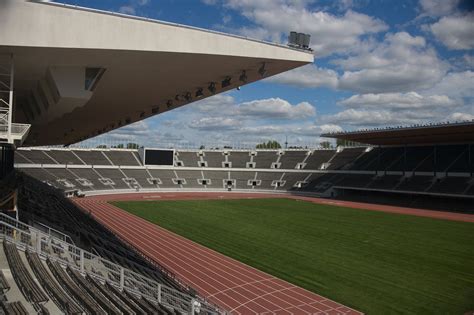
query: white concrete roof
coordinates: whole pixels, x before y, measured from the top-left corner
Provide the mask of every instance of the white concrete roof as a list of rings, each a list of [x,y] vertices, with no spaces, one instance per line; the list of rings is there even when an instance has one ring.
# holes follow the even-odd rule
[[[72,143],[110,130],[195,101],[195,93],[198,88],[203,88],[203,98],[213,94],[206,89],[210,82],[216,82],[218,93],[243,85],[239,80],[242,70],[246,71],[248,83],[262,79],[258,71],[265,62],[266,77],[273,75],[313,62],[313,55],[307,52],[283,46],[185,26],[77,7],[20,0],[1,0],[0,5],[0,54],[13,54],[15,63],[16,121],[32,123],[32,130],[26,143],[30,145],[47,145]],[[101,68],[105,70],[93,91],[84,89],[85,68]],[[221,89],[221,83],[228,75],[232,78],[230,86]],[[176,95],[184,95],[189,92],[193,98],[175,100]],[[166,105],[168,100],[174,101],[170,108]]]

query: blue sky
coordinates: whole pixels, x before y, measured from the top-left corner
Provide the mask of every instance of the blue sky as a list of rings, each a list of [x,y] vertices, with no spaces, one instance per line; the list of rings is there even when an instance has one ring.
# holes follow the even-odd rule
[[[112,132],[92,141],[112,143],[134,141],[149,146],[194,146],[204,144],[251,146],[258,142],[274,139],[283,143],[287,137],[290,145],[315,145],[321,141],[319,133],[334,130],[348,130],[441,121],[474,120],[474,6],[471,1],[453,0],[409,0],[405,1],[377,0],[343,0],[335,1],[299,0],[204,0],[200,1],[168,0],[72,0],[62,2],[222,31],[286,44],[288,31],[293,30],[312,34],[311,44],[315,55],[315,63],[244,87],[241,91],[231,91],[145,120]]]

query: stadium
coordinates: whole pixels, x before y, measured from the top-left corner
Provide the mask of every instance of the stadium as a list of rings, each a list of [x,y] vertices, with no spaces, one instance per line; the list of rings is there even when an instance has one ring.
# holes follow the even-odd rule
[[[308,35],[293,33],[287,46],[151,19],[52,2],[4,0],[0,2],[0,231],[2,244],[0,251],[0,313],[7,314],[470,314],[474,308],[474,120],[322,133],[321,137],[340,144],[334,147],[264,148],[180,148],[176,147],[84,148],[74,144],[189,104],[314,62]],[[69,27],[26,28],[23,20],[39,26],[48,21]],[[94,33],[83,32],[84,25],[93,25]]]

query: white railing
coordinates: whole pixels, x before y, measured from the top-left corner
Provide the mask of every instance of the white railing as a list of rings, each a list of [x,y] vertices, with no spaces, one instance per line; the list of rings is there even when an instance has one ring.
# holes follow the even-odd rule
[[[61,263],[101,281],[105,281],[114,286],[120,289],[124,289],[132,293],[145,296],[152,301],[177,310],[181,312],[193,314],[197,310],[195,305],[200,304],[200,311],[205,311],[211,314],[219,314],[219,310],[205,304],[205,302],[155,281],[138,273],[134,272],[92,253],[82,249],[53,236],[43,232],[4,214],[0,213],[0,235],[3,239],[15,244],[18,248],[38,253],[41,256]]]
[[[37,229],[49,235],[60,239],[70,244],[75,245],[74,241],[72,239],[69,235],[65,234],[60,231],[50,227],[40,222],[34,220],[33,225],[37,226]]]
[[[28,133],[30,129],[31,125],[27,124],[13,123],[11,125],[10,131],[10,135],[13,139],[14,140],[18,140],[23,141],[25,137]],[[3,125],[0,121],[0,138],[7,138],[8,136],[8,125]]]

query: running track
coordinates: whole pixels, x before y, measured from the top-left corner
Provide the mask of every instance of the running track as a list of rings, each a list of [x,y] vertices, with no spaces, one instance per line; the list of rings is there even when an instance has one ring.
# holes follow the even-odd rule
[[[285,195],[245,193],[196,193],[159,193],[106,195],[75,199],[76,203],[84,209],[91,212],[94,217],[124,240],[130,243],[144,254],[175,274],[182,281],[197,290],[201,296],[235,314],[360,314],[360,312],[274,277],[191,241],[107,203],[112,200],[155,200],[244,198],[283,197],[296,198],[321,203],[327,203],[365,209],[420,215],[418,210],[393,207],[367,207],[367,204],[335,202],[322,199]],[[474,222],[474,216],[432,211],[419,210],[425,216]]]

